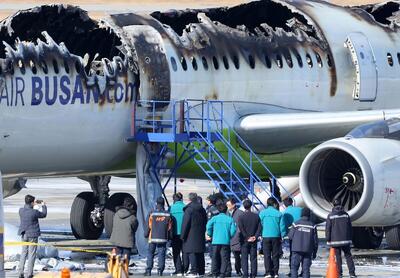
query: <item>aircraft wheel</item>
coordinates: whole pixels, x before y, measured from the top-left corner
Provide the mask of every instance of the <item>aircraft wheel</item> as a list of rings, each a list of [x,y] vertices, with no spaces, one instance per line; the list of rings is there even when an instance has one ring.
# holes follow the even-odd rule
[[[104,213],[104,221],[105,231],[107,235],[107,236],[111,236],[112,229],[113,225],[113,219],[117,207],[123,205],[123,202],[126,197],[132,198],[134,202],[134,208],[135,212],[137,210],[137,206],[136,201],[132,195],[128,193],[124,193],[120,192],[121,193],[114,193],[107,201]]]
[[[101,236],[104,227],[103,223],[94,223],[91,216],[95,209],[95,197],[93,192],[81,192],[76,196],[74,200],[71,208],[70,219],[71,228],[74,235],[77,239],[97,239]]]
[[[384,233],[382,228],[378,227],[353,227],[353,244],[355,248],[362,249],[376,249],[380,247],[383,237]]]
[[[390,249],[393,249],[400,250],[400,225],[396,225],[398,226],[393,226],[385,228],[386,240],[388,245]]]

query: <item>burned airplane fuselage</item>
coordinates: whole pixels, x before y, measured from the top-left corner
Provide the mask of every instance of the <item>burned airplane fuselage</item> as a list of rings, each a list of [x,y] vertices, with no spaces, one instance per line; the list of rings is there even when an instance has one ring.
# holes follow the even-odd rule
[[[133,165],[122,168],[117,166],[132,155],[132,147],[124,141],[130,133],[132,103],[137,99],[164,100],[190,98],[223,100],[230,103],[226,115],[232,124],[241,117],[257,113],[290,113],[302,111],[345,111],[398,108],[400,99],[395,89],[399,86],[400,53],[397,19],[400,4],[393,2],[379,5],[348,8],[338,7],[322,1],[277,1],[257,1],[230,8],[157,12],[147,15],[131,13],[111,15],[99,22],[88,17],[87,13],[76,7],[68,6],[43,6],[19,12],[3,21],[0,27],[0,39],[4,44],[0,49],[0,169],[7,175],[48,175],[86,173],[132,173]]]

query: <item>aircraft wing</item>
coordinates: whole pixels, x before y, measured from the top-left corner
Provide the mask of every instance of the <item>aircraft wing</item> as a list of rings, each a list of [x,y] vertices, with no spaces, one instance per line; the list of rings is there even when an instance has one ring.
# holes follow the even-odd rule
[[[287,151],[301,146],[319,143],[330,139],[344,136],[352,129],[362,124],[386,119],[396,117],[400,115],[400,110],[395,109],[389,110],[382,110],[330,112],[312,112],[281,114],[255,114],[242,117],[235,124],[235,129],[251,148],[258,153],[277,153]]]

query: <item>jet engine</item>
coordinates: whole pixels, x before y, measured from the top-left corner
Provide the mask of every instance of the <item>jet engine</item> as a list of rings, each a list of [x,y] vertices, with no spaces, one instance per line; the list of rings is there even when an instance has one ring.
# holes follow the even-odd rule
[[[390,119],[360,126],[349,133],[346,137],[330,140],[318,146],[311,151],[304,160],[300,170],[300,190],[305,203],[317,216],[325,219],[332,208],[333,199],[340,199],[343,207],[349,214],[354,226],[371,227],[399,227],[400,221],[400,119]]]

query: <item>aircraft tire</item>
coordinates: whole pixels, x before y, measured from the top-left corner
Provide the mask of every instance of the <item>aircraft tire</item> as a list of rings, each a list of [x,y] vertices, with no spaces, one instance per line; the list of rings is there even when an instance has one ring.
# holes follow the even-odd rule
[[[81,192],[76,196],[74,200],[71,208],[70,219],[71,228],[74,235],[77,239],[98,239],[101,235],[103,231],[103,227],[97,227],[91,222],[90,215],[95,206],[95,197],[93,192]]]
[[[400,250],[400,225],[396,225],[398,226],[394,226],[388,227],[385,229],[386,239],[387,244],[390,249]]]
[[[376,227],[353,227],[353,244],[355,248],[362,249],[376,249],[380,247],[383,238],[384,232],[383,234],[383,229]]]
[[[128,193],[120,192],[118,193],[114,193],[107,201],[104,213],[104,221],[105,231],[107,236],[110,237],[111,235],[113,224],[113,218],[115,214],[116,208],[117,207],[123,205],[123,202],[126,197],[132,198],[134,202],[134,210],[137,211],[137,206],[135,198],[130,194]]]

